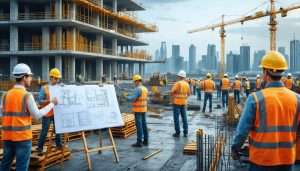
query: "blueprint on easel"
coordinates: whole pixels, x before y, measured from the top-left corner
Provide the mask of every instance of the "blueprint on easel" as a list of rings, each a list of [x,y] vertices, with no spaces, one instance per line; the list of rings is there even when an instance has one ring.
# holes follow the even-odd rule
[[[58,105],[54,107],[54,117],[56,132],[57,133],[79,132],[80,131],[115,127],[124,125],[121,115],[116,95],[115,89],[113,85],[102,85],[104,86],[90,85],[79,86],[73,85],[67,85],[63,86],[50,86],[50,99],[53,99],[55,96],[58,100]]]

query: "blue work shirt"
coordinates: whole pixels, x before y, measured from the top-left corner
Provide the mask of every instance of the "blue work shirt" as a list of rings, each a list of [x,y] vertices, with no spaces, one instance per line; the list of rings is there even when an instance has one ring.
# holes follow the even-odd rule
[[[125,98],[128,99],[126,100],[133,102],[134,101],[141,95],[142,91],[139,87],[138,89],[138,85],[134,90],[132,94],[133,95],[131,95]],[[142,85],[141,83],[139,86]]]
[[[239,152],[243,145],[245,141],[245,140],[248,136],[251,129],[253,128],[255,119],[256,119],[256,102],[254,98],[253,94],[250,94],[247,99],[246,102],[244,109],[238,124],[237,129],[237,134],[234,139],[234,142],[231,148],[233,152]],[[281,82],[272,82],[274,83],[267,84],[263,87],[265,88],[276,87],[284,87],[284,84]]]
[[[46,100],[46,90],[45,92],[44,86],[42,86],[38,97],[38,102],[41,106],[43,102],[44,101]],[[48,85],[47,83],[48,88],[49,86],[53,86],[53,85],[49,83]]]

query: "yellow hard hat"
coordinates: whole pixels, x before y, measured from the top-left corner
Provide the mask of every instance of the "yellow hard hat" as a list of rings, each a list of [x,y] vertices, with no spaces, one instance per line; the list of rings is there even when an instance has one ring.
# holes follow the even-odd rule
[[[207,75],[207,77],[211,77],[211,73],[207,73],[206,77]]]
[[[142,79],[140,75],[134,75],[133,78],[132,82],[133,81],[134,82]]]
[[[61,74],[59,70],[57,68],[53,68],[52,70],[51,68],[49,75],[50,77],[61,78]]]
[[[287,69],[287,63],[285,59],[282,54],[276,51],[269,51],[269,52],[265,54],[266,55],[262,58],[261,65],[258,67],[262,68],[269,69],[273,72],[275,73],[276,72],[279,70],[279,71],[283,71]]]

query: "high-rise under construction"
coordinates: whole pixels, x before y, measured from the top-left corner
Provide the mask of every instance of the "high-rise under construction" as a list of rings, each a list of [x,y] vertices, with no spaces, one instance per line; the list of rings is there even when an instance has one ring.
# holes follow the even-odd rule
[[[136,17],[136,11],[144,10],[143,6],[132,0],[25,0],[0,0],[0,74],[5,75],[10,75],[13,68],[17,63],[26,63],[32,68],[35,77],[39,76],[44,80],[48,80],[48,76],[49,69],[56,67],[62,71],[63,79],[71,81],[75,81],[75,76],[80,74],[85,80],[100,80],[102,75],[105,74],[107,78],[111,78],[114,74],[127,73],[131,77],[134,73],[134,64],[139,62],[139,73],[143,76],[145,63],[151,61],[151,56],[142,50],[136,50],[134,46],[144,46],[148,44],[139,39],[139,34],[145,32],[157,32],[157,27],[141,20]]]

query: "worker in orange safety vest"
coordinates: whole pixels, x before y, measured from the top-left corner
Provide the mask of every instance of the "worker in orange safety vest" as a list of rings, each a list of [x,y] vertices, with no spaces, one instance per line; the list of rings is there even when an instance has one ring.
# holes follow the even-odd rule
[[[207,105],[207,100],[209,100],[209,112],[212,112],[212,93],[214,92],[215,88],[215,84],[213,80],[212,81],[212,77],[211,73],[207,73],[206,77],[208,78],[204,81],[203,85],[203,89],[205,93],[204,100],[204,104],[202,110],[203,113],[205,113],[206,103]]]

